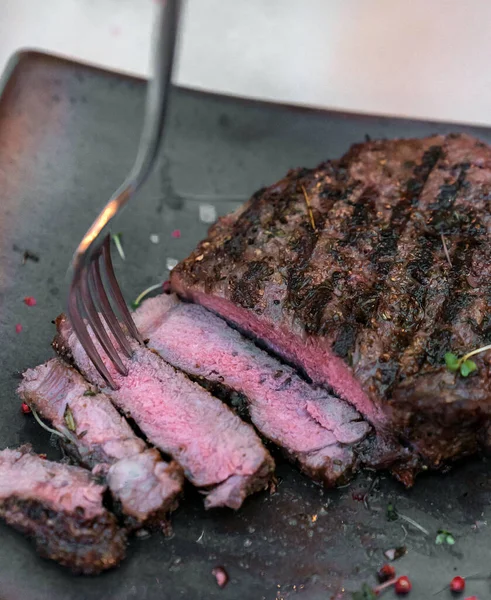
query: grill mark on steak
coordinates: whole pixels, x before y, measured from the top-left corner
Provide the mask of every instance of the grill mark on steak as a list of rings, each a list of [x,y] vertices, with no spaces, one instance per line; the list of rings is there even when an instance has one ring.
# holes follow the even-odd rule
[[[423,189],[438,161],[443,155],[442,147],[434,145],[425,151],[420,164],[414,167],[412,176],[407,183],[402,198],[394,207],[387,227],[381,231],[381,242],[376,248],[370,258],[379,277],[373,288],[369,289],[366,294],[362,295],[356,300],[354,309],[356,313],[364,314],[363,322],[370,324],[372,318],[378,307],[378,301],[385,293],[387,285],[385,279],[393,266],[399,240],[411,216],[413,210],[417,210],[418,203]]]
[[[387,275],[393,263],[391,262],[396,252],[398,240],[407,222],[411,215],[411,209],[418,206],[419,201],[423,188],[435,166],[443,154],[442,146],[431,146],[423,155],[421,163],[414,168],[413,176],[407,183],[404,195],[394,208],[387,228],[382,237],[382,242],[371,257],[371,261],[374,263],[377,270],[381,275]]]
[[[368,306],[371,313],[365,314],[366,326],[358,340],[354,339],[353,345],[347,353],[354,353],[356,343],[366,347],[364,357],[357,353],[358,358],[354,365],[356,374],[364,381],[371,380],[371,394],[388,395],[399,374],[398,358],[410,340],[424,314],[425,290],[413,276],[411,271],[417,264],[420,269],[430,266],[433,261],[433,255],[430,248],[423,246],[423,251],[418,244],[421,240],[417,215],[425,212],[419,204],[426,185],[440,160],[444,155],[442,147],[434,145],[424,152],[422,162],[413,169],[412,176],[407,183],[401,198],[392,211],[381,247],[377,248],[371,258],[378,276],[373,287],[357,301],[363,306]],[[374,342],[378,337],[382,337],[384,343]]]
[[[367,227],[375,217],[376,207],[376,200],[378,193],[375,185],[370,185],[364,189],[359,198],[353,204],[353,211],[351,217],[347,223],[347,233],[339,243],[340,247],[353,245],[358,242],[360,237],[364,236]],[[349,194],[351,190],[348,190],[348,196]]]
[[[329,311],[329,304],[346,267],[341,247],[344,242],[357,226],[361,213],[368,217],[369,210],[362,211],[357,205],[364,206],[370,193],[361,194],[359,200],[354,202],[348,200],[358,190],[356,182],[350,187],[339,187],[338,177],[345,181],[347,176],[345,169],[339,168],[333,163],[326,163],[323,167],[332,179],[331,183],[323,185],[319,197],[323,212],[315,212],[314,221],[317,229],[313,230],[309,219],[302,223],[296,236],[292,238],[290,247],[295,257],[288,268],[288,277],[286,303],[291,307],[296,317],[302,324],[307,333],[327,333],[331,321],[325,316]],[[313,256],[324,243],[330,245],[332,261],[339,266],[326,281],[322,273],[318,273]],[[331,222],[330,216],[341,207],[341,217],[337,219],[339,235],[344,236],[337,240],[332,238],[330,230],[324,230],[324,225]],[[309,196],[319,188],[319,184],[312,186],[305,182],[304,188]],[[301,197],[305,201],[301,189]]]
[[[261,296],[263,292],[262,283],[274,273],[274,269],[264,262],[256,261],[251,261],[241,279],[237,280],[232,278],[229,281],[230,288],[233,301],[241,305],[245,308],[252,308],[261,301]]]
[[[362,369],[367,373],[369,369],[376,369],[376,375],[372,384],[379,394],[390,396],[394,385],[409,375],[415,374],[426,359],[426,340],[436,337],[433,331],[442,314],[436,310],[442,302],[452,298],[453,286],[452,279],[454,273],[461,273],[462,265],[455,269],[442,268],[441,256],[443,247],[440,233],[444,223],[453,217],[459,192],[466,187],[466,173],[470,165],[466,163],[455,165],[448,169],[442,152],[434,152],[443,159],[436,172],[434,163],[431,170],[427,164],[423,186],[412,183],[409,187],[419,192],[416,206],[416,196],[411,203],[416,210],[408,209],[408,218],[398,244],[397,260],[385,278],[372,322],[372,328],[376,330],[387,330],[393,332],[390,336],[384,334],[385,341],[379,352],[372,353],[372,359],[363,359]],[[434,186],[443,176],[443,182],[438,188],[438,193],[435,201],[429,201],[431,190],[425,190],[425,185]],[[436,295],[432,291],[436,277],[440,280]],[[438,352],[437,360],[441,361],[448,348]],[[426,318],[428,313],[433,314],[433,319]],[[424,328],[424,336],[419,334]],[[363,335],[371,335],[369,331]]]
[[[452,268],[446,268],[441,280],[440,290],[437,296],[428,293],[425,309],[425,314],[430,310],[429,305],[431,301],[432,319],[426,319],[424,340],[414,336],[412,347],[407,345],[406,356],[401,358],[401,369],[400,378],[413,374],[424,365],[425,361],[432,365],[443,363],[445,353],[454,347],[449,329],[461,320],[461,316],[469,309],[473,299],[467,279],[474,254],[482,244],[478,237],[485,231],[481,223],[477,224],[471,207],[464,198],[459,198],[459,193],[467,189],[466,173],[470,167],[469,162],[452,167],[451,172],[459,169],[458,177],[452,182],[447,182],[441,186],[436,201],[429,206],[431,210],[429,222],[434,235],[425,234],[432,240],[435,251],[434,260],[438,249],[442,244],[441,236],[437,238],[437,232],[448,236],[448,241],[455,237],[454,250],[450,250]],[[471,215],[468,223],[456,231],[455,223],[460,221],[462,226],[462,214]],[[408,365],[408,356],[414,364]],[[472,236],[469,236],[469,231],[472,227]],[[481,233],[476,237],[476,230]]]
[[[489,281],[491,261],[486,260],[491,232],[491,148],[468,135],[448,135],[423,139],[370,142],[353,147],[341,160],[323,164],[305,176],[313,209],[326,216],[323,230],[301,269],[298,284],[288,296],[284,275],[298,257],[283,240],[299,240],[306,222],[304,200],[298,196],[298,209],[305,216],[302,221],[289,216],[285,224],[278,223],[279,235],[265,244],[259,228],[254,246],[277,272],[265,283],[261,303],[248,311],[231,302],[228,286],[212,277],[217,262],[213,250],[233,228],[241,229],[241,211],[212,227],[208,238],[191,257],[173,269],[171,288],[217,312],[254,337],[263,339],[267,348],[303,368],[314,382],[326,384],[348,399],[380,428],[388,425],[419,447],[432,466],[476,448],[477,406],[480,420],[488,420],[491,397],[488,387],[489,365],[486,356],[477,356],[478,371],[467,379],[449,372],[442,361],[444,351],[464,352],[486,343],[491,329],[484,316],[491,311]],[[345,245],[346,225],[360,216],[353,210],[360,195],[372,185],[377,190],[375,209],[365,225]],[[254,200],[257,211],[270,216],[270,202],[282,203],[280,199],[297,181],[289,176]],[[225,278],[244,272],[250,259],[243,255],[239,262],[220,261],[221,275]],[[349,196],[331,207],[323,205],[322,191],[325,185]],[[453,323],[444,318],[442,305],[448,313],[453,302],[466,304],[464,309],[455,307]],[[448,266],[440,236],[444,234],[455,270]],[[309,314],[309,300],[317,296],[319,304],[326,303],[322,315],[319,305]],[[459,260],[461,243],[468,243],[467,262]],[[438,443],[429,441],[434,422],[438,437]],[[312,323],[306,326],[302,310]],[[448,296],[462,295],[460,301]],[[293,304],[302,307],[294,313]],[[397,236],[390,231],[394,224]]]

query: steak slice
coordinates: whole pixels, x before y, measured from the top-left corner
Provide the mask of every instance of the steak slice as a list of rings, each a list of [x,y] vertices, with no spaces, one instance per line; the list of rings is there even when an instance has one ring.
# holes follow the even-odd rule
[[[459,356],[490,342],[491,266],[491,148],[469,135],[451,135],[409,140],[375,141],[353,146],[340,160],[328,161],[313,169],[295,169],[279,182],[255,194],[241,209],[217,222],[189,258],[172,270],[171,287],[182,297],[204,305],[303,370],[316,383],[325,384],[354,405],[378,430],[396,432],[423,456],[428,466],[437,468],[444,461],[475,452],[490,422],[491,404],[489,355],[476,355],[477,371],[467,378],[445,368],[444,354],[451,351]]]
[[[61,316],[57,320],[58,335],[53,344],[55,349],[61,354],[69,357],[90,382],[99,386],[122,411],[131,416],[150,442],[173,457],[183,468],[187,478],[206,495],[205,504],[207,508],[222,506],[238,509],[248,494],[266,487],[274,469],[273,461],[251,426],[242,422],[228,407],[165,362],[155,353],[132,342],[133,358],[122,360],[128,370],[128,377],[121,376],[94,340],[114,381],[120,387],[116,391],[109,388],[101,378],[86,354],[65,317]]]
[[[0,452],[0,516],[10,525],[33,539],[39,554],[70,568],[76,573],[95,574],[115,566],[124,558],[126,542],[125,532],[117,527],[116,518],[103,507],[102,498],[105,487],[95,483],[89,472],[82,468],[45,460],[30,452],[30,446],[26,445],[16,450],[6,449]]]
[[[345,482],[354,467],[356,457],[351,445],[363,440],[370,427],[350,405],[328,394],[325,390],[311,386],[301,379],[292,368],[284,365],[258,348],[219,318],[200,306],[182,303],[174,296],[162,295],[146,301],[133,315],[136,324],[143,337],[148,339],[148,345],[170,364],[193,376],[222,385],[245,396],[250,417],[257,429],[267,438],[283,448],[288,456],[297,463],[304,472],[327,485]]]
[[[169,464],[163,461],[156,449],[149,449],[143,440],[138,438],[125,420],[112,405],[108,397],[95,391],[76,370],[66,365],[60,359],[53,359],[24,373],[23,380],[18,389],[19,395],[33,408],[52,423],[53,427],[65,436],[67,451],[85,466],[92,469],[95,474],[104,475],[114,499],[118,501],[126,518],[126,524],[133,527],[158,523],[177,505],[177,498],[182,490],[183,478],[177,463]]]

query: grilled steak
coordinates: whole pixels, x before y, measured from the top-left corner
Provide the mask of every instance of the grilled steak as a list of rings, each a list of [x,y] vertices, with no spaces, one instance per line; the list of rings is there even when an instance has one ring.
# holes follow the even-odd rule
[[[125,533],[118,528],[115,517],[102,506],[102,496],[105,488],[92,480],[90,473],[82,468],[51,462],[31,453],[28,445],[15,450],[7,449],[0,452],[0,516],[11,526],[34,539],[39,554],[70,568],[76,573],[95,574],[115,566],[125,557]]]
[[[65,436],[67,449],[78,461],[98,474],[105,475],[113,497],[121,504],[122,512],[128,517],[125,524],[133,526],[148,525],[159,522],[176,504],[176,499],[182,489],[183,478],[178,465],[165,463],[156,450],[148,448],[144,441],[139,439],[104,394],[96,393],[78,372],[57,359],[53,359],[24,373],[23,380],[18,389],[20,396]]]
[[[370,428],[348,404],[329,395],[325,390],[312,387],[304,381],[291,369],[262,351],[219,318],[200,306],[182,303],[174,296],[162,295],[146,301],[133,315],[137,326],[150,347],[171,364],[187,373],[205,380],[221,384],[245,396],[251,420],[262,434],[283,448],[286,452],[306,473],[328,485],[347,479],[354,465],[355,455],[351,446],[364,438]]]
[[[121,410],[131,416],[150,442],[173,457],[184,469],[186,477],[206,495],[205,507],[227,506],[235,509],[239,508],[247,495],[266,486],[274,469],[274,463],[251,426],[244,423],[225,405],[165,362],[155,353],[133,342],[133,358],[124,362],[129,372],[127,377],[121,376],[113,367],[109,360],[104,361],[119,388],[115,391],[106,386],[88,358],[66,319],[62,316],[57,319],[58,335],[53,345],[60,354],[69,356],[87,379],[102,389]],[[101,355],[106,355],[98,345]]]
[[[443,461],[476,451],[489,425],[491,404],[489,356],[485,354],[474,355],[478,370],[467,378],[446,369],[444,356],[448,351],[460,356],[491,341],[490,304],[491,148],[468,135],[450,135],[416,140],[373,141],[353,146],[342,159],[325,162],[315,169],[294,169],[281,181],[256,193],[241,209],[217,222],[189,258],[172,270],[171,286],[179,294],[212,310],[302,369],[314,382],[326,385],[352,404],[382,432],[395,432],[423,456],[428,466],[438,467]]]

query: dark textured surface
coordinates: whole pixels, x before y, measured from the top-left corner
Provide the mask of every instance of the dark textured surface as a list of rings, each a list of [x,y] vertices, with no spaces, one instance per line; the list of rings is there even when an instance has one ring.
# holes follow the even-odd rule
[[[0,502],[0,516],[11,526],[33,539],[37,552],[44,558],[50,559],[72,570],[74,574],[95,575],[106,569],[113,568],[123,559],[125,554],[126,534],[122,530],[118,531],[115,516],[106,512],[98,518],[86,519],[78,515],[54,510],[40,502],[33,499],[21,499],[14,496]]]
[[[374,488],[369,511],[353,497],[367,489],[371,481],[362,478],[347,488],[328,493],[321,490],[289,466],[281,463],[276,471],[281,480],[275,495],[260,494],[248,501],[237,515],[228,511],[204,512],[201,500],[190,491],[173,518],[174,537],[154,536],[132,540],[122,567],[95,578],[74,577],[56,565],[38,558],[32,546],[12,529],[0,525],[0,597],[4,600],[87,600],[154,600],[184,598],[236,600],[299,598],[303,600],[350,599],[341,589],[353,590],[363,581],[375,582],[374,572],[384,560],[382,551],[401,543],[407,530],[408,555],[396,563],[399,572],[410,574],[414,586],[410,599],[423,600],[445,587],[453,574],[489,574],[490,533],[484,522],[491,517],[491,480],[487,463],[473,460],[446,474],[423,477],[409,493],[387,478]],[[74,247],[98,210],[121,180],[132,161],[139,132],[144,91],[141,83],[36,55],[23,56],[6,87],[0,105],[0,331],[1,347],[0,394],[0,438],[2,447],[32,440],[36,451],[47,451],[52,458],[60,455],[31,418],[20,415],[15,374],[52,356],[49,345],[54,331],[50,321],[63,307],[66,267]],[[290,167],[312,166],[329,157],[339,157],[366,133],[374,137],[411,137],[465,128],[432,124],[287,109],[177,91],[173,102],[169,138],[158,171],[120,220],[127,260],[123,265],[116,257],[118,276],[129,300],[148,285],[166,277],[165,258],[183,259],[206,234],[207,225],[199,222],[197,200],[180,201],[175,191],[248,197],[255,190],[280,178]],[[416,520],[429,531],[428,537],[404,521],[386,522],[385,512],[389,498],[395,501],[400,512]],[[439,528],[451,529],[458,541],[454,547],[436,546],[433,539]],[[491,597],[489,581],[469,582],[467,590],[482,600]],[[222,564],[232,578],[226,589],[219,590],[211,571]],[[22,264],[22,255],[12,245],[38,253],[41,261]],[[216,202],[220,215],[236,207],[238,202]],[[21,300],[28,295],[35,295],[38,305],[29,309]],[[160,233],[159,245],[149,243],[150,233]],[[491,140],[488,130],[473,131],[484,140]],[[170,231],[181,228],[181,239],[171,239]],[[23,324],[23,333],[15,334],[15,323]],[[173,202],[173,208],[163,206],[164,197]],[[445,591],[437,598],[451,598]]]
[[[317,383],[328,384],[374,423],[398,433],[420,453],[429,467],[438,468],[447,460],[475,453],[490,423],[491,403],[489,354],[475,355],[477,371],[468,379],[446,369],[444,358],[446,351],[462,356],[489,343],[491,302],[491,147],[476,137],[454,134],[406,140],[384,140],[355,144],[342,158],[321,164],[317,169],[294,169],[284,179],[259,192],[237,212],[220,220],[190,257],[172,271],[174,289],[206,305],[299,365]]]

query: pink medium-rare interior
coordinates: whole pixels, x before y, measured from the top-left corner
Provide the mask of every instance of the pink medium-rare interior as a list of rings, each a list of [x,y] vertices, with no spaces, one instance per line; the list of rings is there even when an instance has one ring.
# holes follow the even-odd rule
[[[168,464],[162,460],[158,451],[154,449],[149,449],[144,452],[120,460],[110,467],[107,476],[107,481],[112,493],[121,501],[126,514],[134,516],[138,519],[143,520],[156,511],[168,510],[182,489],[183,478],[175,464]]]
[[[201,306],[177,302],[173,296],[162,295],[146,301],[134,314],[135,321],[144,338],[149,338],[149,346],[155,349],[167,361],[186,372],[213,381],[219,381],[248,397],[251,419],[263,435],[292,452],[312,452],[337,443],[353,443],[363,438],[370,427],[349,404],[331,396],[323,389],[311,386],[301,379],[294,371],[258,348],[219,318]]]
[[[173,290],[183,297],[194,302],[202,305],[236,326],[241,330],[266,343],[271,350],[288,361],[301,367],[312,380],[316,383],[330,386],[334,392],[351,404],[376,427],[383,427],[387,419],[386,415],[372,402],[343,360],[333,354],[329,349],[322,347],[319,339],[311,338],[303,339],[289,331],[284,331],[281,327],[260,319],[254,313],[234,304],[226,299],[186,288],[176,276],[172,281]]]
[[[101,393],[95,394],[94,388],[87,383],[79,373],[58,359],[52,359],[46,363],[26,372],[18,391],[22,397],[58,430],[69,436],[76,447],[83,462],[93,468],[93,474],[106,475],[112,495],[121,502],[125,514],[144,520],[157,511],[165,512],[174,501],[182,486],[182,479],[176,466],[165,463],[156,449],[147,449],[146,443],[136,436],[124,417],[120,415],[107,396]],[[74,430],[69,430],[65,418],[67,406],[72,413]]]
[[[73,513],[77,510],[83,510],[84,517],[90,519],[105,513],[102,503],[102,497],[105,487],[97,484],[92,480],[90,472],[78,467],[47,461],[36,455],[25,452],[21,449],[15,450],[6,449],[0,452],[0,500],[16,497],[22,500],[32,499],[51,507],[55,510]]]
[[[90,381],[100,386],[121,409],[132,417],[151,443],[173,456],[183,466],[186,475],[195,486],[202,487],[216,485],[235,475],[252,477],[269,457],[251,426],[244,423],[225,405],[165,362],[150,350],[133,342],[133,356],[131,360],[125,359],[128,376],[122,376],[114,368],[100,348],[100,352],[111,375],[119,387],[117,391],[110,390],[101,379],[66,321],[60,328],[68,346],[71,350],[76,364]]]
[[[98,447],[98,459],[111,463],[116,460],[143,452],[146,447],[145,442],[136,436],[126,421],[113,406],[108,397],[102,394],[94,395],[94,391],[78,372],[62,363],[59,359],[55,358],[24,373],[23,380],[18,389],[19,394],[45,417],[51,421],[55,428],[70,435],[65,419],[65,413],[68,405],[72,414],[75,427],[73,434],[77,437],[77,446],[90,450]]]

